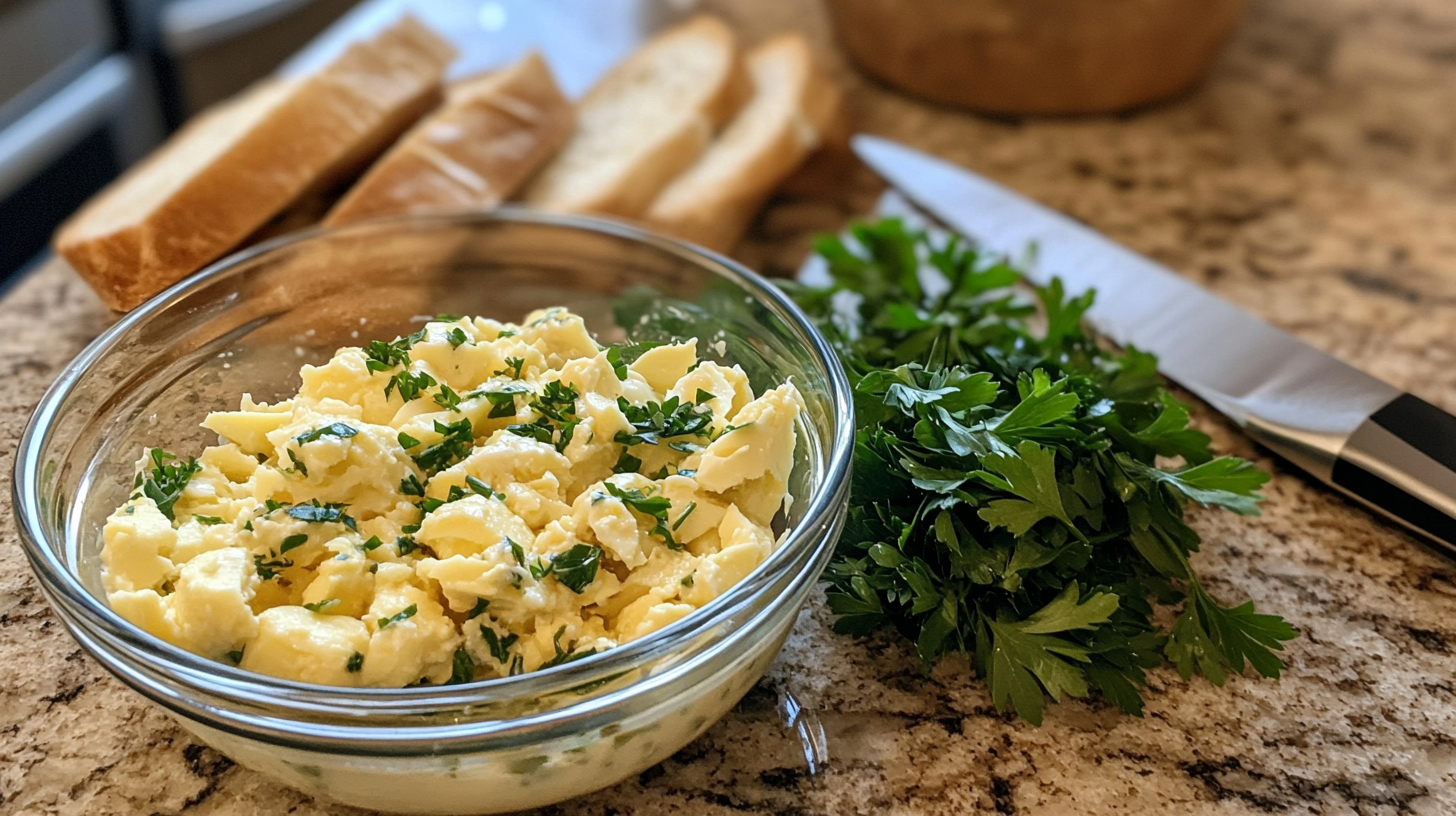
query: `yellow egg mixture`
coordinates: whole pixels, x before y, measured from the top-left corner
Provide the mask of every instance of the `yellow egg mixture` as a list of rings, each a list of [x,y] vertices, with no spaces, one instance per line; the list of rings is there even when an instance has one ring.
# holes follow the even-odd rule
[[[627,365],[620,350],[599,347],[579,317],[561,308],[534,312],[519,326],[481,318],[435,319],[411,337],[340,349],[325,366],[303,366],[298,396],[269,406],[243,395],[240,410],[210,414],[202,424],[226,441],[185,462],[153,449],[139,463],[135,496],[110,516],[104,530],[103,582],[113,609],[143,629],[179,647],[256,672],[309,683],[378,687],[466,681],[533,671],[636,640],[692,613],[748,574],[775,548],[770,521],[787,501],[801,399],[791,382],[755,397],[742,369],[696,359],[696,340],[651,348]]]

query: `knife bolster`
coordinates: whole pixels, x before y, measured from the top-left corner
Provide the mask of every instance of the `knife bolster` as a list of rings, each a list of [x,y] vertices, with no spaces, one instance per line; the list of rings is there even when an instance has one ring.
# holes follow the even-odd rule
[[[1374,413],[1351,434],[1332,466],[1330,483],[1352,497],[1426,537],[1450,555],[1456,556],[1456,417],[1412,395],[1402,394]]]

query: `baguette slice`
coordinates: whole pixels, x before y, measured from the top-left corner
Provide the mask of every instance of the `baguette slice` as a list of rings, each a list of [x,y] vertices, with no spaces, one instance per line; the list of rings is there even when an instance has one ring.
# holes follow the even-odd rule
[[[191,123],[151,156],[98,195],[59,229],[53,244],[112,309],[127,310],[228,251],[302,194],[331,185],[376,155],[439,100],[439,80],[455,53],[448,43],[408,16],[370,41],[354,44],[318,73],[298,79],[269,81]]]
[[[660,34],[615,67],[590,90],[577,106],[578,128],[557,157],[535,178],[524,194],[525,203],[545,210],[639,217],[667,183],[695,161],[706,148],[716,130],[733,115],[751,90],[732,31],[720,19],[701,15]]]
[[[737,242],[756,212],[782,181],[791,175],[821,143],[842,112],[841,92],[814,61],[808,45],[800,34],[784,34],[756,47],[746,58],[754,86],[752,98],[701,158],[659,194],[642,219],[655,229],[724,252]]]
[[[453,85],[448,91],[446,105],[414,127],[356,183],[328,215],[324,223],[330,226],[383,215],[477,207],[493,208],[515,192],[526,179],[566,141],[574,125],[575,112],[540,56],[533,52],[503,70]]]

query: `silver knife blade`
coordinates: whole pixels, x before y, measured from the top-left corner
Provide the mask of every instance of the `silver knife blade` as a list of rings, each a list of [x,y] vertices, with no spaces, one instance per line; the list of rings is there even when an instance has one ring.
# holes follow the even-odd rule
[[[1097,330],[1120,345],[1131,345],[1158,354],[1162,372],[1241,425],[1266,424],[1322,439],[1334,451],[1368,416],[1401,394],[1398,390],[1310,346],[1070,218],[961,167],[885,139],[861,135],[852,141],[856,154],[917,205],[987,249],[1015,257],[1037,247],[1028,277],[1042,285],[1059,276],[1071,294],[1094,288],[1098,295],[1087,317]]]
[[[1098,294],[1086,319],[1112,341],[1157,353],[1160,371],[1236,422],[1252,437],[1318,478],[1456,552],[1456,418],[1354,368],[1276,328],[1074,220],[961,167],[883,138],[858,134],[853,140],[854,152],[916,206],[985,249],[1015,258],[1036,247],[1027,276],[1042,285],[1059,276],[1071,294],[1094,288]]]

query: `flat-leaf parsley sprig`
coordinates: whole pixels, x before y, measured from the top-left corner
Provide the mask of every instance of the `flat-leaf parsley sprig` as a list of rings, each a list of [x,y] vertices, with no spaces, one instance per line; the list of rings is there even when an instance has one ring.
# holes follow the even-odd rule
[[[1189,409],[1163,387],[1153,355],[1131,348],[1118,352],[1102,347],[1081,325],[1094,293],[1068,297],[1059,281],[1030,289],[1018,268],[951,237],[942,239],[889,219],[852,227],[849,240],[823,236],[815,249],[828,263],[829,286],[786,285],[837,349],[854,385],[857,431],[850,517],[826,578],[836,631],[860,636],[889,625],[911,639],[925,662],[961,651],[989,684],[995,705],[1039,724],[1045,695],[1083,697],[1096,689],[1127,713],[1141,714],[1145,671],[1171,662],[1185,679],[1198,672],[1217,685],[1249,664],[1262,675],[1276,678],[1284,665],[1274,653],[1297,632],[1279,617],[1254,613],[1252,603],[1223,608],[1208,595],[1188,561],[1200,538],[1184,521],[1189,501],[1255,515],[1268,475],[1243,459],[1213,456],[1206,435],[1189,426]],[[1157,605],[1182,606],[1170,630],[1154,620]]]

